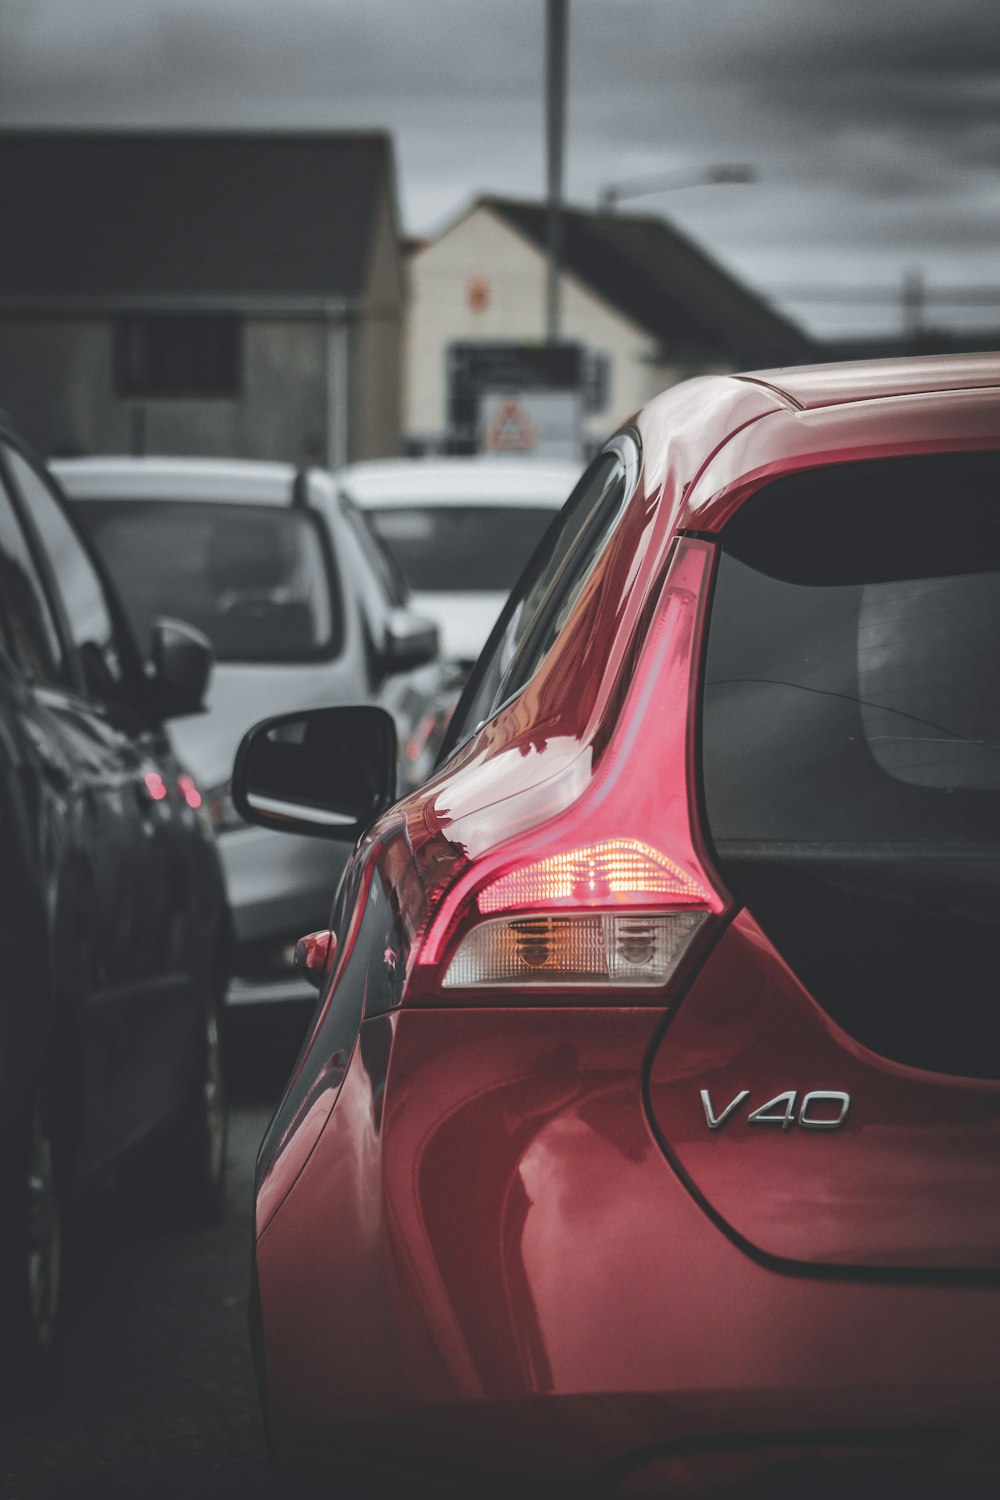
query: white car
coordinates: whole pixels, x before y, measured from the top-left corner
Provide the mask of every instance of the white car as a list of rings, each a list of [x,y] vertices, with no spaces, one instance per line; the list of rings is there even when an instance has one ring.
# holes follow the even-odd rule
[[[342,468],[335,476],[339,489],[368,514],[378,534],[394,554],[410,589],[414,608],[438,624],[443,655],[469,667],[476,660],[513,585],[579,477],[579,467],[571,462],[484,458],[409,459],[363,462]]]
[[[329,471],[260,461],[109,457],[61,461],[53,467],[115,580],[137,638],[146,649],[153,616],[172,614],[200,628],[214,643],[216,662],[203,713],[170,721],[174,744],[196,777],[219,842],[236,937],[229,1005],[294,1002],[310,996],[290,961],[303,920],[318,927],[328,918],[331,887],[346,858],[314,838],[285,838],[243,822],[228,793],[234,755],[245,730],[264,716],[328,704],[380,704],[393,713],[399,731],[401,784],[407,789],[429,771],[442,716],[435,627],[414,612],[392,562],[357,511],[336,494]]]

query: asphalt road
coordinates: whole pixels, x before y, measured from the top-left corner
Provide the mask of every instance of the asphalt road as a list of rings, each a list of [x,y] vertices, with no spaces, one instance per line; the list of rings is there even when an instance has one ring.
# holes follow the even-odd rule
[[[229,1122],[227,1210],[223,1222],[213,1230],[176,1232],[138,1211],[134,1193],[102,1193],[89,1202],[76,1232],[77,1256],[63,1343],[51,1390],[39,1399],[0,1414],[0,1498],[11,1500],[80,1500],[91,1495],[136,1500],[264,1500],[264,1496],[293,1500],[348,1500],[344,1493],[278,1473],[270,1466],[265,1451],[247,1335],[251,1187],[255,1151],[298,1046],[298,1026],[256,1027],[234,1050],[233,1102]]]

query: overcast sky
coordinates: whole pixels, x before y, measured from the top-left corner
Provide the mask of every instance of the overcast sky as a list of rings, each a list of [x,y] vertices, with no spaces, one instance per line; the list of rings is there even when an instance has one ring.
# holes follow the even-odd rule
[[[651,172],[735,162],[751,164],[760,176],[754,185],[685,187],[622,205],[634,212],[662,213],[759,290],[781,298],[789,287],[900,289],[907,271],[922,271],[930,290],[993,289],[991,305],[930,304],[928,320],[951,327],[1000,327],[1000,4],[995,0],[570,0],[569,105],[566,184],[569,200],[591,207],[602,183]],[[544,0],[0,0],[0,122],[33,125],[389,128],[395,140],[403,223],[410,233],[430,234],[483,190],[534,197],[544,192]],[[881,304],[802,301],[782,304],[816,332],[900,326],[896,300]]]

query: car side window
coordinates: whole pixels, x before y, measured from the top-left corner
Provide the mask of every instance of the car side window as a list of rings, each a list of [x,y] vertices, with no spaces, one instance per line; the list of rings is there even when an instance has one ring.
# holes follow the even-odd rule
[[[390,604],[394,606],[406,606],[408,599],[408,591],[399,567],[365,515],[345,495],[341,495],[340,500],[342,511]]]
[[[39,682],[49,685],[64,685],[69,681],[59,632],[35,558],[6,488],[0,480],[0,600],[5,631],[11,648],[23,667]]]
[[[353,591],[359,607],[363,629],[364,644],[369,680],[374,687],[385,674],[383,666],[383,648],[389,616],[393,607],[392,597],[387,590],[384,578],[372,555],[361,527],[356,526],[350,507],[341,505],[341,514],[346,524],[342,531],[344,562],[353,582]]]
[[[554,525],[550,528],[511,595],[470,678],[442,751],[442,759],[527,683],[544,661],[635,489],[642,461],[638,439],[629,432],[612,439],[585,471]]]
[[[6,446],[5,455],[29,517],[40,538],[63,605],[66,627],[79,655],[88,689],[100,698],[113,696],[123,682],[123,661],[118,637],[102,580],[84,546],[51,487],[38,470],[17,450]]]

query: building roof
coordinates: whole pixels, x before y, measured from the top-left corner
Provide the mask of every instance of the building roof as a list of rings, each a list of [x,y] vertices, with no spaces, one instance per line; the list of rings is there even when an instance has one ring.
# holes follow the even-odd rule
[[[638,325],[648,329],[664,343],[664,358],[743,364],[792,363],[815,357],[816,347],[805,333],[762,301],[661,218],[566,208],[562,215],[563,267]],[[477,200],[541,249],[547,248],[547,211],[544,204],[487,196]]]
[[[0,300],[172,298],[226,303],[249,297],[353,299],[364,289],[380,193],[393,194],[391,142],[385,134],[311,133],[154,132],[134,133],[0,130],[0,195],[15,233],[0,235]]]

